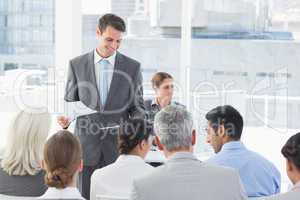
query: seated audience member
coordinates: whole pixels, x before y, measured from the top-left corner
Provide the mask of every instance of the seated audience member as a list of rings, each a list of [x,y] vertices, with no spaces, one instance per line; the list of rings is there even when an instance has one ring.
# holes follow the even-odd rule
[[[184,106],[175,101],[172,101],[174,87],[173,82],[173,77],[169,74],[165,72],[158,72],[152,77],[151,84],[152,82],[152,87],[155,92],[155,96],[154,99],[146,100],[145,103],[145,110],[146,108],[147,118],[151,121],[155,120],[154,119],[155,114],[165,107],[171,104],[174,105],[180,105],[184,107]]]
[[[300,133],[297,133],[297,134],[291,137],[283,147],[281,151],[283,155],[286,159],[286,171],[289,178],[293,184],[294,185],[292,189],[289,192],[272,196],[264,199],[269,200],[299,200],[300,198]]]
[[[133,179],[147,174],[153,170],[153,167],[145,163],[144,159],[146,155],[150,149],[153,138],[154,140],[152,125],[145,120],[139,119],[133,119],[123,125],[120,129],[120,133],[118,137],[118,147],[120,155],[116,161],[112,164],[100,169],[97,169],[93,174],[91,180],[91,187],[90,200],[96,200],[97,195],[119,196],[129,198],[130,193],[132,185]]]
[[[196,134],[193,126],[192,115],[180,106],[171,105],[166,107],[155,116],[154,125],[154,130],[156,134],[156,141],[160,150],[162,150],[167,159],[164,165],[158,167],[151,173],[133,181],[133,189],[131,195],[131,199],[136,200],[181,200],[185,199],[190,200],[236,200],[245,199],[246,197],[237,172],[232,169],[207,164],[200,161],[193,155],[193,146],[196,140]]]
[[[211,144],[216,154],[207,162],[223,166],[232,167],[238,171],[245,189],[247,193],[248,197],[254,197],[267,196],[281,192],[280,191],[280,185],[281,181],[280,174],[276,167],[270,162],[259,154],[252,151],[248,150],[240,140],[243,128],[243,118],[237,110],[230,105],[216,107],[206,114],[206,119],[208,120],[207,137],[207,142]]]
[[[47,188],[43,181],[44,173],[41,168],[40,163],[42,156],[43,147],[46,141],[49,132],[51,121],[50,114],[46,112],[38,113],[34,113],[27,111],[19,111],[12,121],[8,134],[4,154],[1,161],[0,174],[0,194],[15,196],[39,196],[45,192]]]
[[[79,191],[76,187],[76,179],[79,173],[82,169],[83,164],[82,159],[82,151],[80,143],[77,137],[68,131],[64,130],[61,130],[49,138],[45,145],[44,150],[44,159],[42,162],[43,167],[46,172],[45,179],[46,185],[49,187],[45,194],[40,197],[40,199],[74,199],[78,200],[81,199],[85,199],[81,195]]]

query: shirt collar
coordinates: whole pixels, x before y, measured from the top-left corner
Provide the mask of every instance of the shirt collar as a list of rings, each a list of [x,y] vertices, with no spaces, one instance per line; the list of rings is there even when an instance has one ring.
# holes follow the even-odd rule
[[[55,198],[54,199],[63,197],[75,199],[83,199],[83,198],[80,193],[76,187],[67,187],[63,189],[58,189],[53,187],[49,187],[45,193],[42,197],[53,198]]]
[[[116,53],[115,51],[114,54],[107,58],[104,58],[98,54],[97,50],[95,48],[94,53],[94,64],[95,64],[102,60],[103,59],[108,60],[111,65],[113,66],[115,65]]]
[[[176,153],[167,159],[168,163],[170,161],[172,161],[183,159],[194,160],[199,160],[192,154],[194,153],[186,152],[178,152]]]
[[[225,143],[222,147],[222,150],[220,151],[227,150],[232,150],[241,149],[245,149],[245,148],[244,144],[240,141],[233,141]]]
[[[159,108],[159,105],[156,98],[154,98],[151,102],[151,106],[158,106]],[[175,104],[172,100],[170,103],[170,105],[174,105]]]
[[[145,162],[140,156],[134,155],[125,155],[123,154],[119,156],[117,160],[117,162],[141,162],[145,163]]]

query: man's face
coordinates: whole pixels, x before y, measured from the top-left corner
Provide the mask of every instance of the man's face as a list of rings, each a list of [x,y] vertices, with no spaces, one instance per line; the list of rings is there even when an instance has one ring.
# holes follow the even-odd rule
[[[122,40],[123,34],[123,32],[117,30],[111,26],[108,26],[102,33],[98,27],[96,32],[99,43],[98,50],[101,56],[107,58],[105,57],[109,57],[114,54],[114,53],[119,47]]]
[[[212,126],[211,122],[208,122],[207,133],[207,143],[211,144],[211,145],[213,148],[215,153],[217,153],[221,151],[223,145],[222,138],[220,135],[220,129],[219,127],[217,132],[216,133]]]

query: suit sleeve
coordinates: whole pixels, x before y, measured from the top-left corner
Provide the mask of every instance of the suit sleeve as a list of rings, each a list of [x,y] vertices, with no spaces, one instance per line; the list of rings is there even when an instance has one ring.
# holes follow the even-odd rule
[[[134,88],[134,99],[129,108],[129,114],[131,118],[145,118],[145,109],[143,95],[142,76],[141,70],[140,67],[139,67],[135,76],[133,80]]]
[[[71,60],[69,65],[68,72],[68,73],[66,85],[65,92],[64,100],[68,102],[80,101],[79,100],[78,89],[78,85],[74,71]]]

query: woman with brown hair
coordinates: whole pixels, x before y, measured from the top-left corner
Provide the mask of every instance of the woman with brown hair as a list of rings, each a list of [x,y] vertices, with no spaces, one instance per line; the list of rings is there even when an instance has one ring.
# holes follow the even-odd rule
[[[145,107],[148,119],[153,122],[155,114],[165,107],[171,104],[184,106],[177,102],[173,101],[172,102],[174,88],[173,79],[173,77],[169,74],[165,72],[158,72],[152,77],[151,84],[152,82],[152,87],[155,92],[155,96],[153,99],[147,100],[145,102]]]
[[[45,194],[39,198],[43,199],[84,199],[81,195],[76,187],[76,178],[78,174],[82,169],[82,152],[80,143],[76,136],[69,132],[70,131],[62,130],[55,134],[49,139],[45,145],[44,150],[44,159],[42,162],[43,169],[46,171],[45,180],[46,185],[49,187]]]
[[[118,147],[120,155],[117,160],[113,163],[105,167],[95,170],[91,178],[91,185],[90,200],[96,200],[97,196],[108,197],[120,197],[129,198],[134,178],[135,179],[145,175],[152,172],[153,168],[148,164],[144,160],[146,156],[150,149],[154,136],[152,124],[142,119],[132,119],[121,125],[120,131],[118,137]]]

